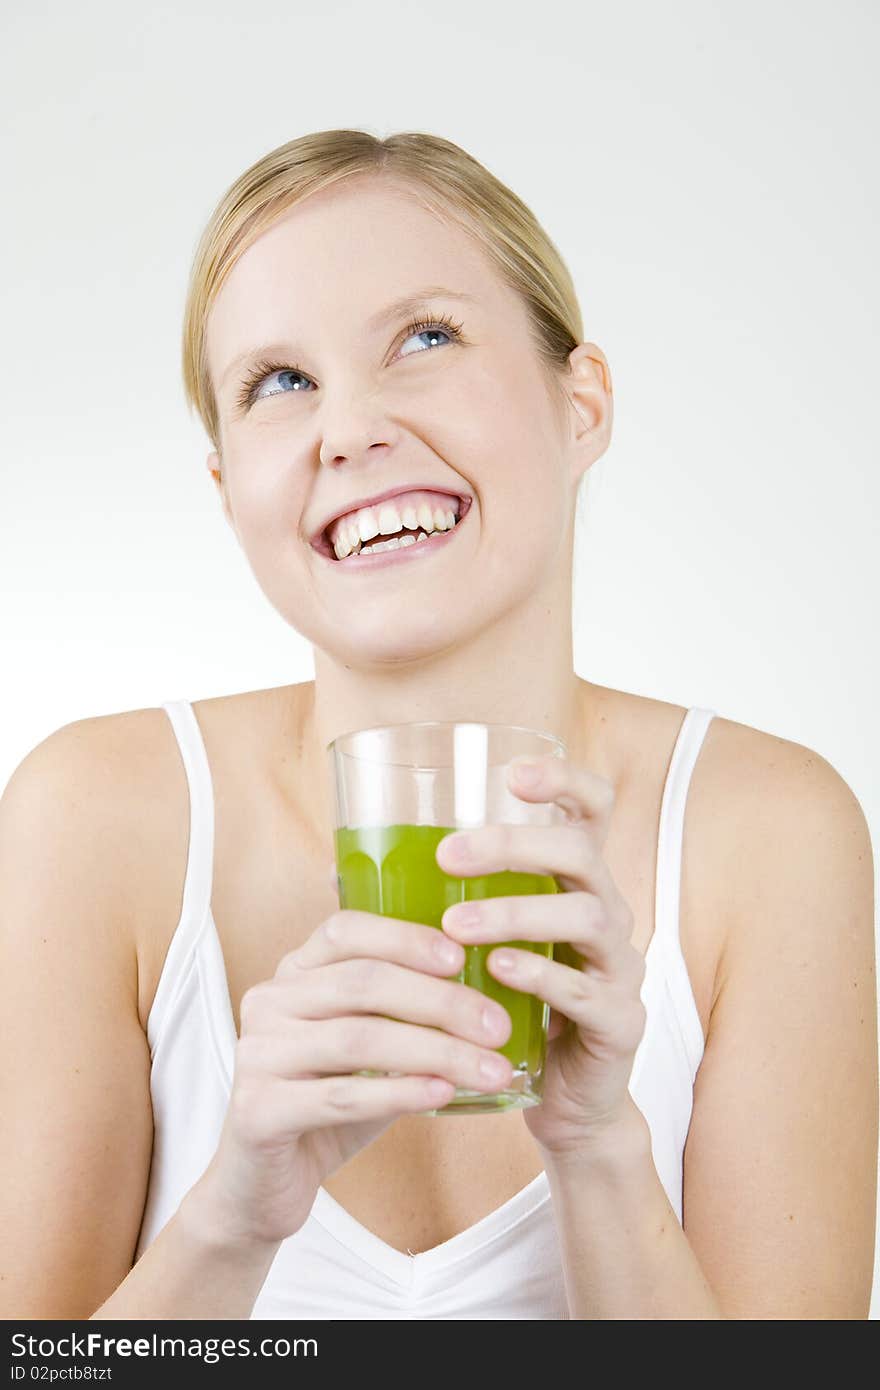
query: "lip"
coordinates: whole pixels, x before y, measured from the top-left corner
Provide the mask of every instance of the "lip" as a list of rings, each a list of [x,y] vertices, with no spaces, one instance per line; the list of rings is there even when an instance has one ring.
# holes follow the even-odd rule
[[[406,483],[386,490],[363,500],[353,505],[348,505],[326,518],[318,531],[312,535],[311,545],[323,555],[330,557],[332,552],[325,538],[325,533],[334,521],[350,512],[377,505],[396,496],[415,491],[433,492],[443,496],[457,496],[461,504],[460,517],[462,519],[473,499],[469,494],[460,494],[455,489]]]
[[[404,564],[414,562],[421,552],[423,559],[425,553],[433,553],[450,543],[464,523],[471,506],[472,499],[468,499],[461,512],[458,520],[452,530],[440,533],[433,533],[429,540],[402,547],[398,547],[390,551],[379,551],[364,555],[349,556],[342,562],[322,550],[318,551],[324,561],[338,572],[377,570],[396,564]]]

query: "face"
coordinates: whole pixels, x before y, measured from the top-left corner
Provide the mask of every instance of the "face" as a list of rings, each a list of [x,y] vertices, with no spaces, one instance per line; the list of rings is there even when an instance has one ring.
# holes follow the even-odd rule
[[[408,187],[384,176],[358,176],[315,195],[283,216],[237,260],[211,310],[206,348],[220,419],[223,506],[260,586],[283,619],[315,645],[349,667],[379,668],[440,653],[479,634],[570,573],[570,539],[577,482],[586,465],[606,446],[607,414],[601,351],[590,343],[573,353],[574,390],[561,399],[535,353],[524,307],[464,230],[423,207]],[[473,499],[462,519],[445,541],[406,548],[400,563],[351,565],[319,553],[311,542],[324,521],[389,488],[443,490]],[[244,380],[255,364],[233,365],[240,356],[268,344],[269,370],[249,388]],[[384,315],[392,303],[417,293],[413,310]],[[596,435],[589,451],[583,446],[586,433]],[[449,291],[421,296],[426,286]]]

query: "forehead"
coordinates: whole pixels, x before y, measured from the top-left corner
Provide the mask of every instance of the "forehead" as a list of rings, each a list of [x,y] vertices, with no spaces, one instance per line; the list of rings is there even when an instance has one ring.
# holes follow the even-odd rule
[[[357,176],[315,194],[286,212],[237,259],[212,306],[207,324],[207,350],[212,379],[217,383],[231,360],[256,344],[294,338],[319,350],[322,332],[366,330],[367,320],[388,303],[425,285],[445,285],[472,296],[489,310],[516,313],[517,299],[503,282],[474,238],[451,218],[441,217],[422,204],[413,189],[385,177]]]

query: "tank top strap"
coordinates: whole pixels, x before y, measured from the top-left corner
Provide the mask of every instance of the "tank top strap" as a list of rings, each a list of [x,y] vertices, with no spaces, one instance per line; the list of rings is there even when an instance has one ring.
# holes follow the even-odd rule
[[[169,946],[148,1020],[147,1033],[151,1051],[155,1050],[167,1012],[186,973],[186,968],[209,913],[212,889],[214,842],[214,794],[208,758],[198,721],[189,701],[179,699],[162,702],[161,706],[168,716],[178,745],[186,776],[189,796],[189,830],[186,867],[180,918]]]
[[[665,973],[685,1047],[694,1075],[702,1057],[704,1042],[702,1029],[685,960],[681,949],[680,926],[681,873],[685,810],[692,773],[715,710],[691,706],[682,721],[669,765],[661,803],[655,889],[655,932],[658,938],[657,947],[664,959]]]

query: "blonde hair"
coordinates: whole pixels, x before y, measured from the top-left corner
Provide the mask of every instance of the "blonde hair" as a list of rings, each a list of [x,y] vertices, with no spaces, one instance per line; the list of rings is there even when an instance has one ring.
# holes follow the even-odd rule
[[[184,392],[191,411],[195,407],[216,452],[222,453],[219,415],[207,361],[207,320],[213,303],[236,260],[280,216],[313,193],[354,175],[385,172],[405,181],[417,199],[437,216],[454,219],[475,239],[508,286],[522,298],[537,357],[561,409],[563,400],[558,373],[565,369],[569,353],[583,340],[582,316],[572,279],[559,251],[528,206],[474,157],[445,138],[422,132],[400,132],[383,139],[358,129],[333,129],[306,134],[271,151],[246,170],[220,198],[199,240],[191,267],[184,312],[182,354]],[[591,469],[580,478],[575,510],[575,534],[579,532]],[[575,619],[577,623],[578,563],[581,546],[574,540]]]
[[[220,421],[207,362],[206,331],[210,309],[235,261],[278,217],[310,195],[355,174],[388,172],[406,181],[416,197],[436,215],[457,220],[478,242],[507,284],[522,297],[537,354],[552,380],[583,336],[581,314],[571,276],[556,246],[521,199],[462,148],[436,135],[418,132],[401,132],[382,139],[360,129],[338,129],[308,133],[271,151],[246,170],[222,196],[203,231],[192,263],[184,311],[182,357],[184,389],[188,405],[196,410],[216,451],[220,452]]]

